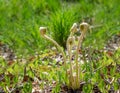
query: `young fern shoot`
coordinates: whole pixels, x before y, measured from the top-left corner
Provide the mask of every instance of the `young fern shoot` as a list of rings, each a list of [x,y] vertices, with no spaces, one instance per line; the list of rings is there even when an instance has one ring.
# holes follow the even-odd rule
[[[47,28],[45,27],[41,27],[39,28],[41,36],[53,43],[58,49],[62,54],[64,62],[64,66],[66,69],[66,56],[61,46],[54,40],[48,36],[46,34]]]
[[[39,29],[40,31],[40,35],[41,33],[42,37],[48,40],[54,44],[62,54],[64,62],[64,68],[66,73],[65,78],[68,78],[67,71],[66,58],[66,56],[64,52],[62,47],[54,40],[48,36],[46,34],[47,28],[45,27],[40,27]]]
[[[69,81],[69,87],[73,88],[74,84],[73,83],[74,78],[73,80],[73,72],[72,67],[73,69],[72,64],[72,52],[71,51],[74,43],[74,39],[75,41],[73,34],[74,36],[74,34],[77,30],[77,25],[78,24],[74,23],[70,30],[70,35],[67,40],[67,46],[66,44],[69,57],[70,67]]]
[[[45,27],[41,27],[39,28],[41,36],[46,39],[52,42],[58,49],[62,54],[64,61],[64,66],[66,73],[66,78],[67,78],[69,82],[68,87],[74,89],[79,89],[80,85],[80,72],[81,74],[80,69],[80,67],[78,63],[78,57],[80,48],[84,37],[85,37],[86,33],[90,26],[86,23],[84,22],[80,24],[80,29],[81,33],[80,38],[79,38],[77,47],[75,57],[75,63],[76,67],[74,72],[73,70],[72,61],[72,53],[71,51],[74,44],[74,40],[75,40],[73,35],[74,35],[75,32],[77,32],[77,25],[78,24],[74,23],[70,30],[70,34],[67,40],[67,43],[66,44],[68,52],[70,65],[69,71],[70,73],[67,72],[67,68],[66,59],[67,58],[61,46],[54,40],[48,36],[46,34],[47,28]]]
[[[80,87],[80,78],[79,80],[80,72],[80,67],[78,63],[78,56],[79,52],[83,39],[84,38],[86,33],[89,28],[89,27],[88,23],[83,22],[83,23],[80,24],[80,28],[81,34],[79,38],[77,47],[76,51],[76,55],[74,56],[76,56],[75,60],[76,68],[76,80],[75,78],[76,82],[76,89]]]

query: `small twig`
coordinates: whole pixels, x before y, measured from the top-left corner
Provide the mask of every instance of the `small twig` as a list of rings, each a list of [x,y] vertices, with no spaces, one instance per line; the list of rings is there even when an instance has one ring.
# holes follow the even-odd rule
[[[92,72],[95,72],[103,68],[101,65],[100,67],[99,67]]]
[[[11,92],[8,87],[7,85],[6,88],[7,92],[11,93]]]
[[[31,69],[32,73],[34,73],[34,80],[37,80],[40,85],[40,81],[38,77],[38,75],[37,77],[34,71],[33,71],[31,67],[30,66],[30,71]]]
[[[18,89],[23,88],[23,84],[22,84],[18,86],[17,86],[10,91],[9,93],[14,93],[16,91],[17,87]]]
[[[111,85],[115,79],[114,77],[113,77],[110,83]]]

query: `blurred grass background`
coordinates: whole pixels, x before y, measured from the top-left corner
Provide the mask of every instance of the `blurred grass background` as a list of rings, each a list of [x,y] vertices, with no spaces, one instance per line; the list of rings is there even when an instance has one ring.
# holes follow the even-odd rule
[[[83,21],[87,22],[92,25],[102,25],[101,27],[93,29],[92,31],[87,37],[83,45],[85,47],[89,45],[100,48],[103,48],[104,45],[111,36],[120,33],[120,5],[120,1],[118,0],[69,0],[0,0],[0,41],[4,43],[9,45],[14,51],[16,53],[24,55],[29,54],[33,54],[36,52],[44,51],[44,49],[50,45],[52,45],[51,44],[42,38],[40,36],[39,31],[39,27],[42,26],[47,26],[49,31],[48,34],[58,42],[61,46],[65,47],[65,43],[67,38],[69,34],[69,30],[73,23],[75,22],[79,23]]]

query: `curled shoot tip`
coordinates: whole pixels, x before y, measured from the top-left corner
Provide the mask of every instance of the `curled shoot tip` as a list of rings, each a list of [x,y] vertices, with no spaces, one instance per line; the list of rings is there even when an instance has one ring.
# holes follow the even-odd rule
[[[71,26],[70,32],[74,32],[73,33],[77,32],[77,23],[73,23],[72,28]]]
[[[41,35],[44,36],[46,34],[47,28],[48,27],[40,27],[39,30]]]
[[[68,37],[68,44],[73,45],[74,43],[75,38],[73,37]]]
[[[90,25],[88,23],[84,22],[80,24],[80,30],[83,31],[87,31],[85,30],[89,29]]]

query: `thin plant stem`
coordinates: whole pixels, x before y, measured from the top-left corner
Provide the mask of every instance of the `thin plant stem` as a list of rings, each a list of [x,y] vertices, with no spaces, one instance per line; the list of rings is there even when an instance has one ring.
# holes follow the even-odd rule
[[[79,39],[76,51],[76,57],[75,61],[76,65],[76,86],[79,87],[79,82],[80,84],[79,80],[80,82],[79,78],[79,75],[80,71],[79,70],[80,66],[78,64],[78,56],[80,48],[82,44],[83,39],[85,35],[86,31],[82,31],[81,35]]]
[[[72,66],[72,52],[71,54],[72,45],[68,44],[68,41],[67,43],[67,48],[69,57],[70,67],[70,75],[69,86],[72,86],[73,75]]]
[[[67,73],[66,62],[66,56],[62,48],[57,42],[46,35],[44,35],[44,39],[45,38],[50,41],[56,46],[57,46],[58,49],[62,54],[64,62],[64,66]]]

